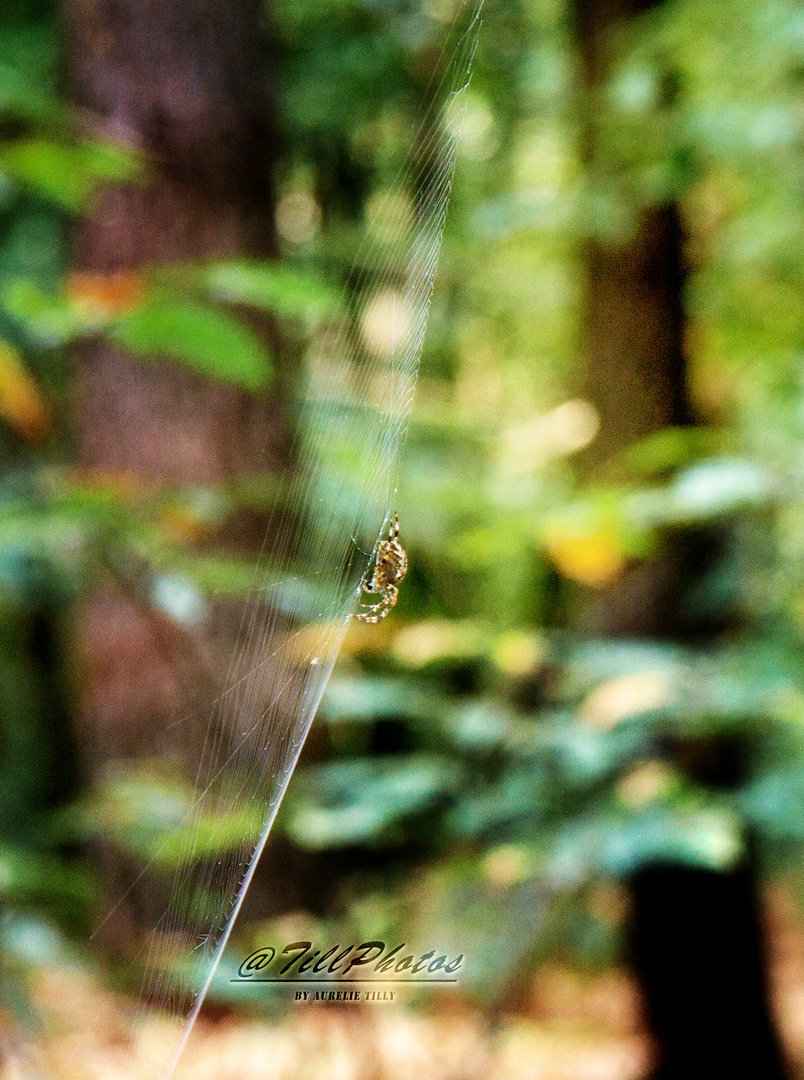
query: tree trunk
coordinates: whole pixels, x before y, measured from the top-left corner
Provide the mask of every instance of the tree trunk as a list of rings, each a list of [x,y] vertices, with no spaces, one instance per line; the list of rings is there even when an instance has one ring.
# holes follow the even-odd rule
[[[99,134],[141,149],[149,163],[148,182],[108,188],[75,233],[75,268],[102,276],[144,266],[239,256],[266,257],[276,254],[272,169],[277,144],[267,92],[269,51],[261,0],[66,0],[73,100]],[[281,397],[256,396],[204,380],[165,361],[151,366],[135,362],[110,345],[95,342],[77,352],[74,422],[78,464],[88,470],[179,486],[212,484],[272,469],[287,459],[288,438]],[[140,611],[135,600],[114,589],[95,593],[80,620],[87,678],[83,681],[84,713],[102,757],[134,753],[138,744],[184,701],[187,683],[198,683],[193,670],[176,678],[176,630],[155,627],[153,614]],[[227,540],[253,550],[262,542],[263,521],[227,522]],[[269,323],[259,328],[268,343],[275,344]]]
[[[65,0],[72,98],[92,133],[138,148],[147,160],[147,182],[108,187],[74,233],[74,267],[85,274],[109,275],[146,266],[238,257],[268,258],[276,254],[273,169],[278,147],[268,90],[270,49],[263,0]],[[139,364],[108,343],[83,345],[75,354],[74,423],[77,462],[85,470],[139,485],[209,485],[273,470],[289,462],[289,440],[280,372],[271,394],[253,395],[201,378],[170,362]],[[80,735],[87,772],[95,776],[110,761],[167,755],[196,766],[209,711],[234,646],[240,614],[238,605],[218,605],[211,626],[195,634],[160,617],[137,594],[119,566],[83,604],[76,618]],[[214,543],[256,554],[264,538],[265,520],[261,515],[241,513],[227,521]],[[106,938],[129,937],[154,918],[148,897],[130,898]],[[250,321],[277,357],[276,336],[269,319]],[[115,875],[129,883],[134,874],[118,868]],[[112,880],[109,893],[121,891]]]
[[[778,1078],[784,1075],[777,1041],[770,1019],[764,969],[764,948],[758,913],[755,878],[750,860],[733,873],[686,869],[674,864],[646,867],[632,881],[634,916],[631,940],[635,970],[644,994],[647,1016],[656,1041],[658,1062],[654,1080],[695,1080],[713,1076]],[[586,297],[585,392],[600,413],[601,434],[587,453],[584,466],[590,476],[603,477],[616,454],[632,442],[666,426],[691,423],[692,415],[685,379],[682,292],[684,274],[683,241],[676,207],[654,207],[642,213],[632,238],[618,248],[593,241],[586,250]],[[706,538],[685,536],[660,558],[637,566],[595,600],[584,603],[576,624],[592,635],[688,640],[712,629],[693,625],[684,611],[683,598],[711,544]],[[609,34],[619,20],[638,15],[654,5],[644,0],[576,0],[577,25],[586,91],[591,102],[607,76]],[[678,759],[687,758],[688,772],[711,786],[732,787],[739,779],[739,748],[722,744],[706,748],[675,748]],[[592,138],[587,141],[590,164],[595,164]]]

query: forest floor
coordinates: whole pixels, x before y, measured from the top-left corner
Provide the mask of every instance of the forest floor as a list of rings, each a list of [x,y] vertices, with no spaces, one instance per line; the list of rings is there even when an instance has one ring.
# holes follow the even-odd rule
[[[651,1068],[651,1047],[640,1014],[638,993],[627,973],[617,969],[594,975],[553,963],[539,968],[522,1008],[494,1024],[460,1000],[442,995],[427,1014],[384,1002],[336,1005],[302,1002],[274,1023],[229,1011],[202,1011],[176,1073],[176,1080],[429,1080],[638,1080]],[[35,1074],[14,1061],[5,1038],[6,1063],[0,1068],[0,1080],[141,1080],[153,1072],[148,1067],[175,1039],[175,1030],[156,1019],[145,1024],[131,1042],[129,1003],[79,971],[54,970],[41,978],[37,988],[40,1007],[53,1019],[47,1039],[41,1040]],[[787,891],[769,892],[770,978],[777,1022],[791,1063],[791,1076],[804,1078],[804,923]]]

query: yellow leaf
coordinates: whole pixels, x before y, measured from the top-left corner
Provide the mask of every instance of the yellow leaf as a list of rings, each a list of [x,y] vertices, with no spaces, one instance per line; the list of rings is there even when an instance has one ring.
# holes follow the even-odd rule
[[[600,588],[613,582],[622,575],[626,567],[626,561],[613,534],[603,530],[582,535],[571,535],[556,530],[545,537],[545,548],[549,557],[564,576],[583,585]]]
[[[49,409],[35,382],[23,365],[16,351],[5,342],[0,342],[0,414],[14,429],[17,433],[30,442],[41,442],[50,432],[52,425]]]
[[[522,677],[534,671],[544,662],[547,650],[544,640],[536,635],[518,631],[512,631],[503,635],[496,641],[492,653],[492,657],[497,667],[506,674],[513,677]]]

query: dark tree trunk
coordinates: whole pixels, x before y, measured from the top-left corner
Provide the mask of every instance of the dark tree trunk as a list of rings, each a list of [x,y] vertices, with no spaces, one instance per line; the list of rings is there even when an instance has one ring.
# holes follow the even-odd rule
[[[600,418],[600,432],[583,457],[583,467],[590,477],[601,478],[616,470],[616,454],[637,440],[669,426],[690,424],[693,417],[685,381],[682,292],[685,271],[681,227],[676,206],[651,207],[640,214],[630,239],[622,244],[588,241],[585,254],[585,299],[584,394],[594,403]],[[679,581],[702,556],[701,545],[682,540],[671,552],[647,565],[635,565],[598,601],[588,598],[579,614],[579,626],[589,634],[673,637],[687,629]],[[576,0],[576,21],[588,118],[585,143],[588,167],[595,168],[597,160],[594,132],[595,116],[609,64],[612,30],[625,19],[641,14],[653,6],[649,0]]]
[[[643,211],[634,238],[624,246],[607,246],[600,242],[589,243],[586,255],[587,364],[586,368],[587,390],[601,417],[600,433],[586,452],[589,467],[601,467],[625,446],[667,426],[690,424],[692,416],[684,379],[682,288],[684,275],[680,225],[674,205]]]
[[[669,865],[644,868],[632,882],[633,908],[632,956],[658,1050],[656,1080],[695,1080],[721,1076],[772,1079],[785,1075],[768,1008],[763,945],[751,860],[737,870],[724,874]],[[585,391],[600,413],[601,431],[583,463],[590,476],[605,477],[618,450],[668,425],[686,425],[693,419],[685,379],[682,294],[684,271],[682,235],[676,208],[669,206],[643,212],[630,239],[619,247],[590,242],[586,252],[586,298]],[[706,537],[681,537],[667,554],[632,569],[597,599],[583,602],[577,620],[581,630],[591,634],[685,640],[712,629],[695,625],[683,608],[685,593],[712,548]],[[606,76],[611,31],[619,20],[639,15],[654,5],[644,0],[576,0],[577,28],[588,100],[593,108],[596,94]],[[700,781],[727,788],[739,780],[739,748],[718,743],[707,748],[675,747],[676,760]],[[595,152],[590,123],[588,161],[594,168]]]
[[[768,1007],[764,953],[758,927],[758,906],[753,877],[748,866],[727,874],[667,866],[645,869],[633,883],[634,910],[633,949],[645,998],[647,1015],[661,1055],[654,1080],[710,1080],[714,1077],[774,1080],[785,1075]]]
[[[630,444],[665,427],[688,424],[692,420],[684,376],[682,289],[684,275],[680,227],[676,207],[651,208],[642,214],[632,239],[622,246],[608,246],[598,241],[588,243],[585,258],[586,280],[585,396],[594,403],[600,419],[600,433],[585,453],[583,467],[590,477],[606,476],[616,461],[616,454]],[[695,563],[707,560],[706,546],[702,538],[693,543],[681,536],[671,550],[648,564],[636,564],[599,599],[587,598],[579,613],[580,628],[594,635],[675,637],[690,630],[679,581],[688,577]]]
[[[682,287],[684,275],[681,229],[675,206],[660,206],[644,211],[636,222],[633,236],[622,245],[590,241],[585,252],[585,304],[586,310],[585,369],[586,389],[601,418],[600,433],[586,453],[586,468],[599,472],[621,448],[666,426],[690,423],[692,418],[684,375]],[[588,120],[585,135],[587,165],[594,169],[597,163],[595,118],[609,66],[612,30],[625,20],[638,15],[656,5],[649,0],[576,0],[576,23]]]

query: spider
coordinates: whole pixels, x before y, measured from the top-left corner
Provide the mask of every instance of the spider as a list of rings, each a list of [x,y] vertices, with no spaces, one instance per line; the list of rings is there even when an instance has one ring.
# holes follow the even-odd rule
[[[362,583],[362,589],[370,593],[379,593],[382,598],[379,602],[369,607],[364,612],[352,613],[350,617],[366,623],[376,623],[386,616],[395,605],[398,598],[398,584],[405,576],[408,566],[408,556],[398,540],[399,528],[398,516],[394,514],[389,527],[388,538],[379,543],[376,552],[374,571],[370,581]]]

